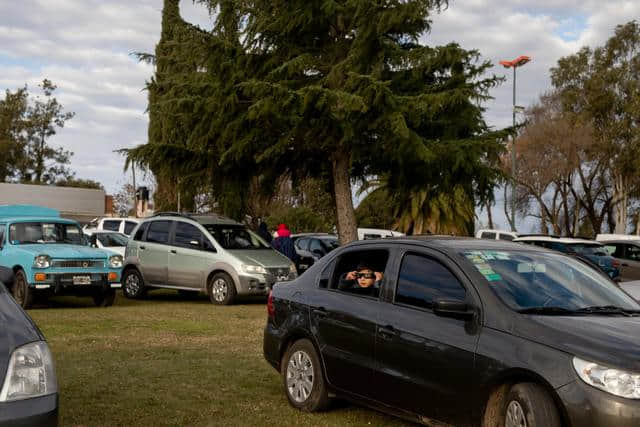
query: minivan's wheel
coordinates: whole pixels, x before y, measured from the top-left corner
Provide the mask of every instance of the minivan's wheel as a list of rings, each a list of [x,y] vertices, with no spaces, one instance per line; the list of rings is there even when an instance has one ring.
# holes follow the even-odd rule
[[[15,275],[14,282],[12,288],[12,293],[13,297],[16,301],[23,309],[28,309],[32,307],[33,301],[33,291],[30,289],[26,275],[23,270],[18,270]]]
[[[513,386],[509,392],[504,409],[504,423],[505,427],[561,427],[559,414],[552,398],[540,385],[533,383],[521,383]]]
[[[116,294],[115,289],[110,289],[105,290],[101,290],[94,295],[93,298],[95,305],[99,307],[108,307],[113,305],[115,300]]]
[[[301,339],[293,344],[286,352],[282,361],[281,367],[285,391],[290,404],[297,409],[309,412],[319,411],[325,409],[329,403],[328,391],[325,382],[319,358],[313,345],[308,339]]]
[[[224,272],[220,272],[211,277],[207,288],[210,299],[212,303],[220,305],[229,305],[233,303],[237,294],[234,282],[230,276]]]
[[[137,269],[131,268],[132,269],[126,270],[122,278],[122,287],[123,295],[128,298],[135,299],[141,298],[145,292],[145,287],[143,279],[141,275]]]

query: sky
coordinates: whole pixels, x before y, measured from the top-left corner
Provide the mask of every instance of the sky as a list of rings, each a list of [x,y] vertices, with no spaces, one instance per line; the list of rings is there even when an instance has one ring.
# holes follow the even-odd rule
[[[133,52],[153,52],[160,36],[162,0],[0,0],[0,90],[14,90],[27,84],[31,95],[38,95],[38,84],[46,77],[59,86],[54,95],[66,109],[77,114],[48,142],[74,152],[71,165],[78,178],[91,179],[101,182],[109,193],[117,192],[132,175],[123,171],[124,158],[113,151],[146,143],[148,126],[146,81],[153,75],[153,66],[136,61]],[[432,30],[421,39],[425,44],[436,45],[457,42],[464,48],[478,50],[484,59],[496,64],[489,73],[508,77],[505,82],[490,93],[494,99],[486,103],[485,119],[489,125],[499,128],[511,125],[512,97],[512,75],[499,65],[499,61],[525,55],[531,56],[533,61],[517,71],[517,104],[527,106],[536,101],[541,94],[550,89],[549,69],[562,57],[573,54],[583,46],[599,46],[613,34],[615,26],[640,17],[640,0],[451,0],[449,6],[433,16]],[[205,8],[188,0],[181,0],[182,18],[205,29],[211,29],[211,21]],[[494,210],[494,219],[501,228],[506,228],[500,194]],[[521,221],[522,231],[530,231],[531,221]],[[479,213],[480,223],[487,217]]]

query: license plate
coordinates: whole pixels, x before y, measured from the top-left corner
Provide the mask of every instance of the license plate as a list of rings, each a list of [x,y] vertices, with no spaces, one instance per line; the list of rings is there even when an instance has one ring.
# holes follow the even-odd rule
[[[76,285],[90,285],[91,283],[91,277],[89,276],[73,276],[73,284]]]

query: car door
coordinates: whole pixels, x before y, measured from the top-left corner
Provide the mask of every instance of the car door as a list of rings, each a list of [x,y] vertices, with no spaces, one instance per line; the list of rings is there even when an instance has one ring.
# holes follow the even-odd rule
[[[463,409],[473,397],[475,388],[474,355],[479,337],[478,321],[438,316],[431,310],[435,300],[464,301],[476,304],[477,296],[465,277],[449,259],[436,252],[416,251],[409,249],[400,254],[398,278],[388,292],[388,301],[381,305],[377,320],[376,359],[378,366],[374,383],[380,401],[424,416],[458,425],[469,421],[471,413]]]
[[[167,281],[169,252],[170,248],[169,243],[169,237],[173,221],[163,220],[158,220],[150,222],[146,235],[145,242],[141,242],[138,248],[139,260],[145,279],[149,284],[156,285],[166,285]]]
[[[176,220],[172,240],[171,247],[169,248],[168,283],[172,286],[199,289],[204,288],[205,277],[212,262],[211,255],[215,250],[212,245],[199,228],[192,224]]]
[[[375,367],[375,322],[381,303],[378,297],[351,294],[337,289],[340,273],[336,267],[341,262],[334,260],[320,273],[319,290],[309,295],[311,329],[317,342],[324,364],[327,381],[335,388],[364,397],[372,397],[372,384]],[[350,252],[351,256],[355,256],[358,252]]]

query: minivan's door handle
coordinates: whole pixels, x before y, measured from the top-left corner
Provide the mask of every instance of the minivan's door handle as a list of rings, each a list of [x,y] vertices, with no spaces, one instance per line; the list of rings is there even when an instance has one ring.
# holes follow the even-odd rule
[[[381,338],[387,340],[391,340],[397,335],[397,331],[394,327],[390,325],[386,325],[386,326],[378,328],[378,333]]]
[[[146,246],[140,246],[140,250],[145,250],[146,248]]]
[[[177,251],[175,249],[172,249],[171,248],[170,253],[174,254],[177,254]]]
[[[312,313],[317,316],[320,317],[325,317],[329,314],[328,313],[324,307],[320,307],[312,309]]]

